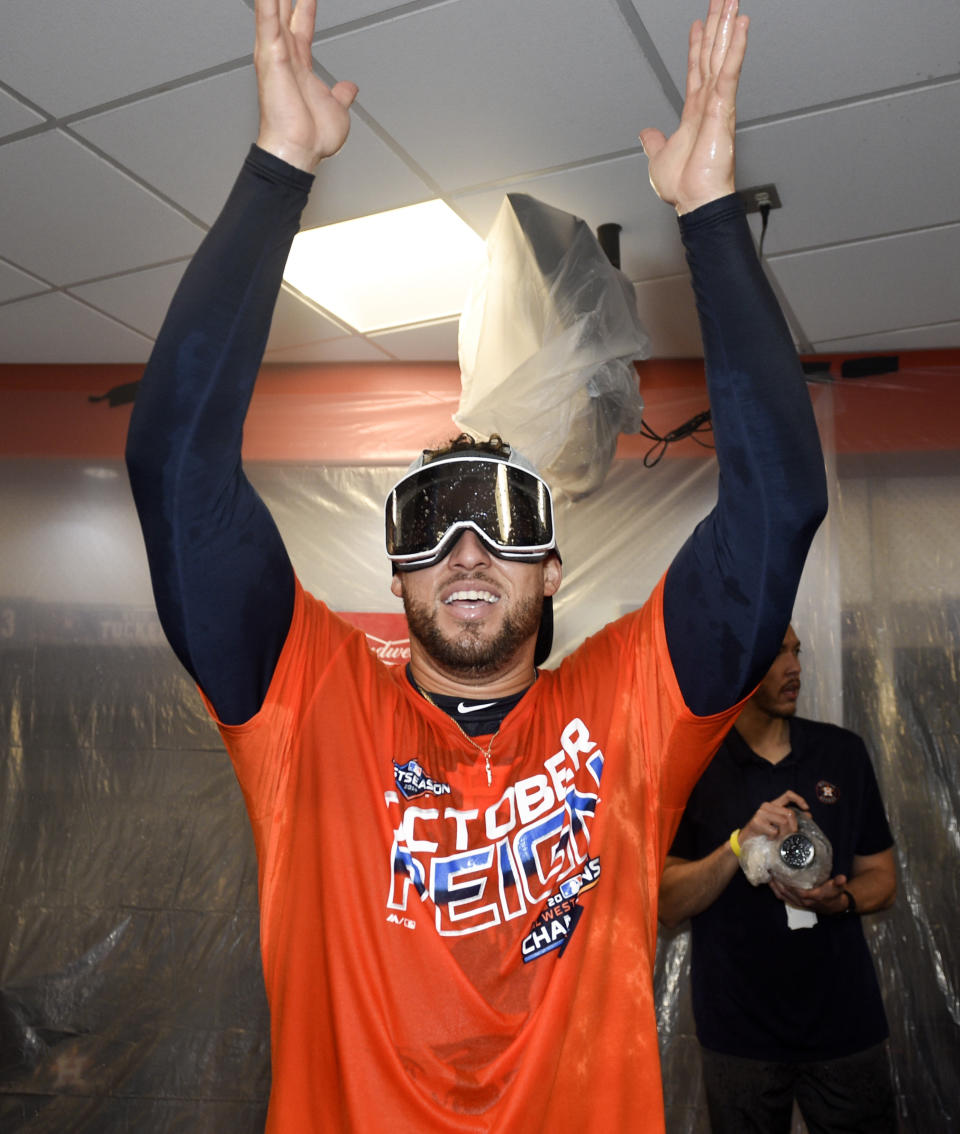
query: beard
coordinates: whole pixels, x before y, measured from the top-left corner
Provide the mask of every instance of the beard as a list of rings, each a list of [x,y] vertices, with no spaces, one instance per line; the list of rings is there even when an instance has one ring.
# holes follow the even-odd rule
[[[481,678],[493,675],[512,659],[523,644],[538,633],[542,616],[543,596],[539,595],[522,600],[515,609],[505,616],[498,632],[492,638],[483,638],[481,626],[468,622],[452,637],[445,636],[440,629],[435,612],[426,604],[416,602],[404,594],[403,599],[405,612],[410,632],[439,667],[463,677]]]

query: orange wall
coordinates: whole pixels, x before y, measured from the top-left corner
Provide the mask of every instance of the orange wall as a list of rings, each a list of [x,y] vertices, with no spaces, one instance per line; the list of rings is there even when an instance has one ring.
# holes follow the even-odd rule
[[[264,366],[244,433],[246,459],[336,463],[405,463],[416,450],[451,436],[459,391],[459,371],[454,364],[417,364]],[[0,456],[7,458],[37,457],[114,458],[121,456],[131,407],[89,402],[89,397],[138,379],[143,369],[138,365],[0,365]],[[832,381],[809,385],[815,399],[830,389],[834,399],[836,447],[839,453],[960,450],[960,350],[902,353],[899,372],[862,379],[840,379],[840,359],[853,356],[830,356]],[[658,433],[668,432],[707,407],[701,360],[654,360],[638,366],[646,405],[645,418]],[[636,436],[621,436],[618,456],[642,458],[651,442]],[[706,456],[709,452],[690,440],[670,447],[669,456]]]

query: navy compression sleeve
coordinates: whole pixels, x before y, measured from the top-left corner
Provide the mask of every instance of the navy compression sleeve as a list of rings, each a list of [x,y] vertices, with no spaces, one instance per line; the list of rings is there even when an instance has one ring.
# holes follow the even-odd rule
[[[174,650],[227,722],[247,720],[262,702],[289,624],[293,589],[292,568],[271,518],[240,469],[240,435],[286,257],[312,178],[254,148],[220,218],[185,274],[145,374],[131,426],[127,461],[146,539],[158,610]],[[734,199],[724,199],[681,219],[702,322],[721,477],[719,504],[677,556],[668,573],[665,602],[668,641],[682,691],[692,709],[701,713],[716,711],[734,701],[762,675],[783,634],[806,548],[822,512],[825,491],[815,427],[788,331],[756,259],[746,225]]]
[[[679,218],[698,306],[719,471],[718,502],[671,563],[665,583],[664,614],[667,641],[679,685],[689,707],[700,716],[724,710],[750,691],[768,669],[785,634],[808,547],[826,510],[826,485],[818,434],[808,393],[789,330],[759,262],[739,199],[732,194]]]
[[[240,723],[254,714],[262,703],[292,617],[294,586],[293,569],[272,518],[241,470],[242,426],[264,350],[285,261],[313,178],[253,146],[222,213],[198,249],[175,295],[140,384],[128,435],[126,456],[134,497],[144,534],[158,613],[172,648],[226,723]]]

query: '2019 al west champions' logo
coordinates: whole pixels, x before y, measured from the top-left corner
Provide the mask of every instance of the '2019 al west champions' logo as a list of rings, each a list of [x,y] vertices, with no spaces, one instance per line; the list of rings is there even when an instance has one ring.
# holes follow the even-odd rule
[[[559,891],[548,899],[546,906],[520,945],[524,963],[532,961],[555,949],[562,954],[583,912],[583,907],[579,905],[579,896],[596,885],[600,875],[600,859],[595,857],[589,860],[580,875],[566,880],[560,884]]]
[[[403,765],[394,764],[394,777],[398,788],[405,799],[412,799],[422,795],[431,794],[437,796],[450,794],[451,790],[450,786],[435,780],[426,775],[421,766],[414,758]]]

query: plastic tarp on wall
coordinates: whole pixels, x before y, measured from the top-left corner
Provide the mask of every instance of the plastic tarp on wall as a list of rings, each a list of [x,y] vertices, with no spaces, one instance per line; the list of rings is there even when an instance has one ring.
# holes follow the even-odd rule
[[[140,537],[120,463],[21,460],[0,462],[0,1098],[0,1130],[238,1134],[262,1130],[269,1084],[268,1023],[258,960],[255,859],[239,787],[196,693],[163,643],[154,613]],[[960,664],[960,483],[955,454],[928,458],[894,453],[830,462],[834,509],[815,545],[794,619],[805,646],[801,713],[845,724],[863,734],[873,755],[896,840],[902,888],[893,910],[866,919],[891,1024],[893,1059],[904,1130],[945,1131],[960,1123],[960,994],[958,988]],[[617,461],[596,494],[558,509],[566,578],[556,604],[556,659],[597,626],[643,601],[676,550],[715,497],[713,461],[668,459],[649,471],[638,461]],[[304,584],[341,610],[397,611],[381,541],[381,500],[399,469],[254,465],[251,476],[274,511]],[[663,935],[656,973],[670,1134],[706,1131],[686,976],[687,934]],[[824,437],[830,437],[829,404],[819,409]]]

